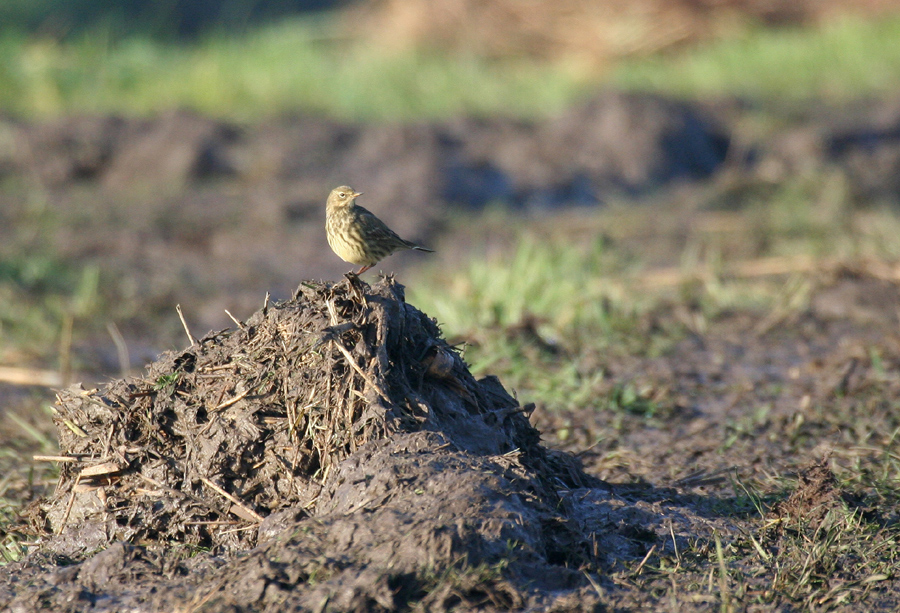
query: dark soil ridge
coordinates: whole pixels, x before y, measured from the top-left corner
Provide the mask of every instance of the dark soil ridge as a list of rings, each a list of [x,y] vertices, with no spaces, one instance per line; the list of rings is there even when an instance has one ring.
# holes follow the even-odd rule
[[[306,115],[287,116],[249,125],[217,120],[177,109],[148,119],[117,116],[76,116],[42,122],[26,122],[0,118],[0,133],[9,138],[0,149],[0,177],[19,175],[36,179],[47,189],[95,184],[114,192],[187,186],[210,181],[234,181],[241,187],[300,181],[284,214],[306,217],[306,202],[299,202],[304,191],[310,192],[316,207],[334,185],[349,180],[365,188],[374,205],[421,207],[430,201],[478,207],[497,201],[536,207],[599,203],[615,192],[643,194],[675,180],[708,178],[725,160],[731,135],[700,106],[655,95],[605,91],[548,119],[533,121],[506,118],[480,119],[461,117],[438,121],[357,123]]]

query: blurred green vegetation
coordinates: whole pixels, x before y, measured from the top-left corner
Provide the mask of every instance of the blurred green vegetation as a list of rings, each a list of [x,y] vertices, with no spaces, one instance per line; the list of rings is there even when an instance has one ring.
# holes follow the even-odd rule
[[[546,115],[562,109],[598,86],[610,86],[638,90],[652,90],[690,98],[714,95],[738,95],[765,98],[820,98],[843,100],[897,90],[900,71],[900,16],[871,21],[848,19],[817,29],[754,30],[738,39],[721,41],[683,52],[626,60],[604,75],[565,65],[522,60],[489,60],[477,57],[420,52],[390,52],[366,44],[341,29],[336,12],[283,20],[236,34],[217,29],[190,41],[161,41],[146,35],[117,36],[112,29],[97,29],[61,40],[4,28],[0,34],[0,110],[20,117],[42,117],[78,113],[150,114],[181,106],[219,117],[249,119],[290,112],[313,112],[353,119],[403,119],[468,114]]]
[[[686,333],[702,333],[710,322],[730,311],[754,312],[775,323],[806,308],[814,280],[806,263],[894,262],[900,257],[900,220],[892,206],[859,211],[835,177],[817,176],[791,180],[750,202],[743,209],[711,216],[709,206],[719,197],[714,190],[697,195],[696,219],[692,222],[660,201],[638,209],[632,206],[574,214],[574,219],[549,221],[544,224],[521,220],[511,212],[455,221],[461,226],[491,237],[510,237],[505,247],[471,255],[462,266],[451,270],[440,264],[419,269],[407,288],[408,300],[439,321],[448,339],[466,344],[466,357],[475,375],[494,374],[526,398],[549,407],[586,408],[607,402],[611,410],[654,412],[640,389],[607,389],[601,365],[617,356],[664,356]],[[731,264],[752,262],[772,257],[789,267],[796,263],[796,273],[784,275],[735,274]],[[646,251],[649,244],[685,244],[680,253],[671,253],[666,258],[675,264],[662,275],[648,261]],[[676,304],[691,316],[678,320],[670,315]],[[679,234],[686,224],[692,228],[685,237]]]
[[[112,2],[101,0],[4,0],[0,5],[0,22],[4,30],[38,34],[60,39],[75,35],[105,30],[118,36],[135,35],[151,36],[169,40],[179,37],[189,37],[209,30],[232,31],[245,29],[248,25],[262,23],[286,16],[334,7],[340,4],[339,0],[168,0],[161,2],[142,0],[119,0]]]
[[[478,58],[451,58],[430,54],[388,55],[343,38],[332,17],[289,20],[238,36],[208,35],[193,43],[161,43],[145,37],[115,38],[91,35],[65,42],[6,33],[0,40],[0,108],[19,116],[45,117],[73,113],[103,113],[148,114],[174,107],[186,107],[216,116],[247,119],[280,113],[306,111],[351,118],[439,116],[457,112],[488,113],[504,109],[515,114],[532,114],[563,106],[579,92],[579,83],[554,67],[525,64],[494,64]]]
[[[676,56],[660,56],[624,62],[614,70],[611,79],[618,86],[632,89],[651,90],[692,98],[711,96],[744,96],[754,98],[820,98],[843,101],[899,90],[900,83],[900,15],[877,19],[847,18],[827,23],[819,28],[759,29],[743,37],[715,42],[694,48]]]

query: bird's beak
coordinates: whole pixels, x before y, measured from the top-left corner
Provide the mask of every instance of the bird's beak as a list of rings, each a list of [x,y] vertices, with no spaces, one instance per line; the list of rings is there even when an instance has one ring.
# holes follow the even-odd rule
[[[362,193],[364,192],[354,192],[353,195],[353,197],[357,197],[364,194]]]

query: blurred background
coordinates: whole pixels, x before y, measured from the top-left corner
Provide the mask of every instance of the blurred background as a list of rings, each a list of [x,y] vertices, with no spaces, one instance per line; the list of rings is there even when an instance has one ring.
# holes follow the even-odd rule
[[[360,200],[402,235],[438,251],[394,255],[373,270],[396,273],[411,302],[439,320],[450,338],[464,343],[475,374],[496,373],[523,398],[563,411],[602,405],[612,413],[665,403],[637,384],[610,374],[621,356],[660,355],[678,338],[702,332],[725,313],[751,313],[771,327],[811,308],[837,316],[858,312],[865,289],[843,289],[820,300],[818,290],[840,269],[885,282],[883,304],[894,304],[900,247],[900,0],[378,0],[333,2],[328,0],[4,0],[0,5],[0,446],[7,465],[56,446],[50,416],[54,388],[82,380],[88,386],[141,369],[161,352],[187,344],[175,307],[180,304],[194,336],[229,326],[261,307],[266,293],[285,300],[304,278],[339,280],[348,267],[327,248],[323,229],[325,197],[339,183],[366,193]],[[7,504],[10,509],[53,479],[33,472]],[[564,440],[570,426],[546,427]]]

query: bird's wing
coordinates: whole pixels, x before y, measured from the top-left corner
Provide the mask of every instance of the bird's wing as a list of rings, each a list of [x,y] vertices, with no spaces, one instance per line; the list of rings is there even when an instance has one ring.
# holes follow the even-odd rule
[[[392,230],[382,221],[376,216],[362,206],[356,205],[362,226],[365,230],[367,237],[372,240],[387,242],[393,242],[400,246],[411,248],[416,245],[403,239]]]

